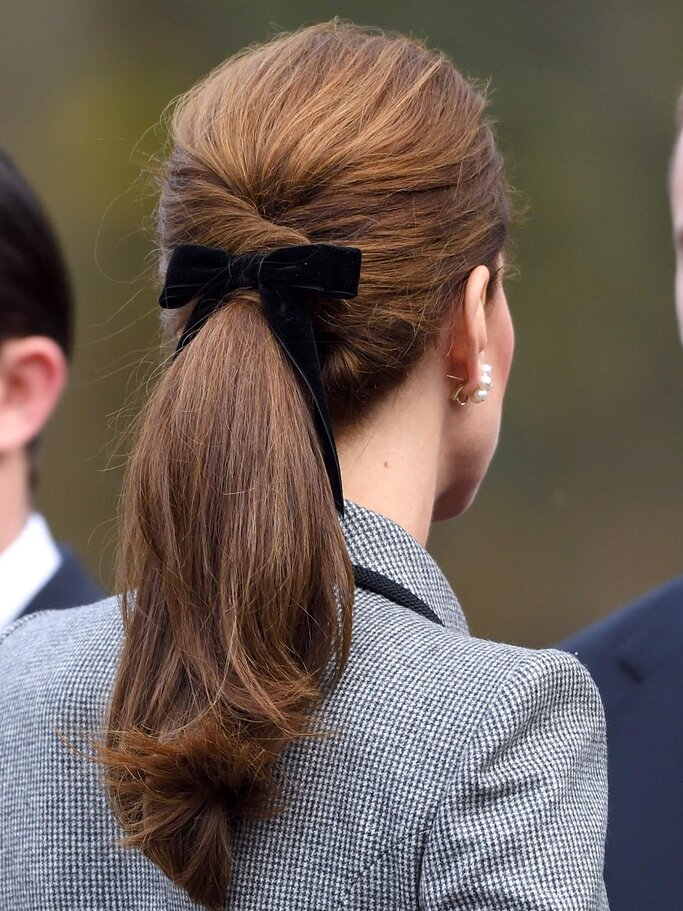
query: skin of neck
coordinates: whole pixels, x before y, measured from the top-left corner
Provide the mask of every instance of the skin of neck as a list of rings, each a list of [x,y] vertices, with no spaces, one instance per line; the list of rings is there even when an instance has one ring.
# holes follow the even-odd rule
[[[29,516],[31,508],[31,500],[29,486],[29,469],[27,456],[23,450],[7,452],[0,455],[0,553],[7,549],[19,535],[23,529]]]
[[[424,546],[427,540],[438,489],[442,437],[449,404],[441,369],[437,358],[426,358],[411,373],[408,379],[377,406],[370,416],[349,431],[340,433],[337,444],[345,496],[356,503],[392,519]]]

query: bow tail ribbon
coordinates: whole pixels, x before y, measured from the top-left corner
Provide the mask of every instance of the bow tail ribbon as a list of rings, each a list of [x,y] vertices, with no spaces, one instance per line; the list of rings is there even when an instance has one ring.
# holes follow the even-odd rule
[[[324,464],[330,483],[336,508],[343,516],[344,506],[340,467],[322,379],[319,354],[308,303],[284,285],[273,288],[261,286],[261,296],[264,314],[272,331],[309,396],[313,407],[313,415],[316,432],[320,443]]]

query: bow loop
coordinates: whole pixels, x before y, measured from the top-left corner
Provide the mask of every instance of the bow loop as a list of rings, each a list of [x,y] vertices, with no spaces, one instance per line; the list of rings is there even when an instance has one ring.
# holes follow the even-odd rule
[[[214,300],[218,306],[230,292],[243,288],[258,286],[258,272],[264,257],[258,253],[235,256],[221,249],[183,243],[174,249],[167,268],[165,283],[159,298],[159,305],[165,309],[176,309],[184,306],[197,298]]]
[[[264,257],[259,271],[259,285],[268,286],[282,285],[292,289],[320,293],[333,298],[352,298],[357,295],[360,271],[361,251],[356,248],[334,246],[326,244],[313,244],[280,248]]]

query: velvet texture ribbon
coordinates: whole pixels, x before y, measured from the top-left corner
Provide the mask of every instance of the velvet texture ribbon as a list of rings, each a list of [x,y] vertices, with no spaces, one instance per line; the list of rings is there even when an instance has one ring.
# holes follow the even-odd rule
[[[195,302],[175,352],[175,357],[189,344],[212,313],[229,303],[229,293],[245,287],[258,290],[264,315],[300,381],[310,396],[316,430],[337,510],[343,515],[343,497],[340,468],[321,375],[320,357],[312,322],[307,292],[343,299],[357,296],[362,252],[358,248],[319,244],[284,247],[266,254],[248,253],[237,256],[221,249],[198,245],[184,244],[175,248],[170,258],[159,302],[163,309],[176,309]]]

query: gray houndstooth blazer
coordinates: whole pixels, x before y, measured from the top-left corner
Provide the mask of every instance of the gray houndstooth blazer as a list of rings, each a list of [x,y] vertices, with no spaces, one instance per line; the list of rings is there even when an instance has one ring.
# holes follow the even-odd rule
[[[573,657],[554,651],[533,651],[471,638],[457,599],[431,557],[405,531],[387,519],[348,502],[343,530],[362,586],[357,592],[352,653],[341,683],[322,705],[321,716],[332,736],[295,745],[284,756],[281,770],[292,796],[290,808],[277,819],[244,823],[238,833],[233,882],[226,907],[240,911],[407,911],[414,908],[429,911],[604,911],[607,907],[602,875],[607,793],[604,719],[599,697],[588,674]],[[196,906],[143,855],[116,845],[121,833],[108,808],[96,767],[63,744],[55,733],[97,732],[105,710],[122,631],[117,604],[113,598],[94,608],[42,613],[21,620],[5,634],[0,646],[0,907],[5,911],[188,911]]]

